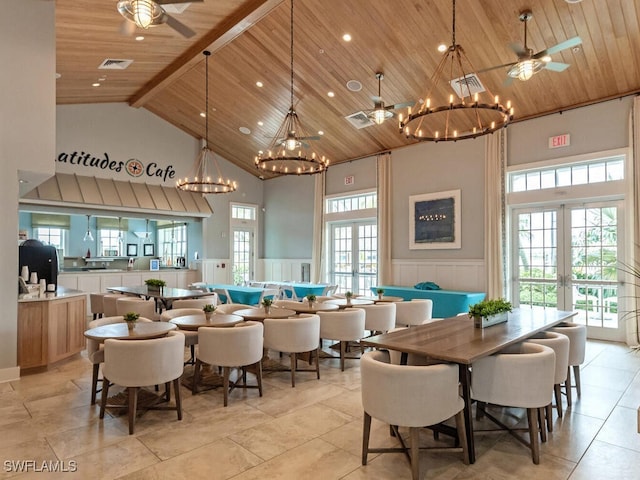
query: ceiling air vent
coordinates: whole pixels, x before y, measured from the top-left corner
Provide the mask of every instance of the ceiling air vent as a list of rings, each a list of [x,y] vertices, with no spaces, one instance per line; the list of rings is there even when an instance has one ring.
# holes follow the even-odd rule
[[[108,69],[123,70],[127,68],[134,60],[122,59],[106,59],[99,65],[98,69]]]
[[[476,93],[480,93],[485,91],[485,89],[479,78],[475,74],[471,73],[466,75],[462,77],[457,78],[450,81],[451,86],[458,96],[462,99],[462,98],[474,95]]]
[[[346,119],[356,128],[359,129],[365,128],[371,126],[375,124],[362,110],[358,112],[354,113],[344,117]]]

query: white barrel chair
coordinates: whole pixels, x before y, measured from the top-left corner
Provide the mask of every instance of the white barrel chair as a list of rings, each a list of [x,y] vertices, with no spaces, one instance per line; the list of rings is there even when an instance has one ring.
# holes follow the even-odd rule
[[[381,303],[371,305],[362,305],[357,307],[365,311],[365,330],[370,331],[372,334],[385,333],[395,327],[396,317],[396,304],[391,302]]]
[[[138,314],[142,317],[150,319],[154,321],[158,321],[160,317],[156,312],[156,305],[153,299],[146,300],[141,298],[122,295],[116,302],[116,311],[117,315],[125,315],[126,313],[133,312]]]
[[[345,358],[350,358],[354,359],[358,357],[346,357],[346,350],[347,342],[358,341],[364,337],[365,315],[364,309],[356,308],[348,308],[341,310],[324,312],[324,311],[317,312],[320,318],[320,338],[325,339],[340,341],[340,368],[344,372]]]
[[[215,306],[218,302],[218,298],[217,294],[213,293],[213,294],[203,297],[187,299],[180,299],[172,301],[172,309],[194,308],[198,308],[202,309],[206,305],[211,304]]]
[[[429,299],[415,299],[408,302],[394,302],[396,306],[396,321],[395,323],[396,327],[422,325],[420,324],[429,323],[432,319],[432,314],[433,302]]]
[[[550,329],[551,331],[563,334],[568,337],[570,342],[569,351],[569,359],[567,371],[567,378],[565,384],[565,390],[568,406],[572,406],[572,388],[576,388],[576,392],[579,398],[581,395],[580,372],[580,365],[584,363],[585,357],[587,333],[586,326],[574,323],[566,322]],[[575,380],[575,384],[572,385],[571,374],[571,368],[572,366]]]
[[[169,310],[165,310],[160,316],[160,321],[163,321],[167,322],[174,318],[182,316],[195,315],[206,316],[201,308],[174,308]],[[190,364],[195,364],[195,347],[198,343],[198,335],[197,331],[181,330],[185,337],[185,347],[189,347],[190,351],[190,358],[184,362],[185,365]]]
[[[104,293],[90,293],[90,309],[93,316],[93,320],[102,317],[104,313],[104,303],[103,299],[106,294]]]

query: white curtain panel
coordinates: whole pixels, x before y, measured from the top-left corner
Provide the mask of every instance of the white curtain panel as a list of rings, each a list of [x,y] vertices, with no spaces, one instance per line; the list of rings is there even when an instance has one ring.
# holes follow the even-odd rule
[[[486,135],[485,146],[485,226],[484,253],[486,280],[487,298],[499,298],[505,296],[505,279],[504,275],[506,259],[504,255],[505,197],[504,181],[505,183],[506,147],[507,136],[503,129],[491,135]]]
[[[318,283],[325,281],[323,273],[324,269],[324,222],[323,218],[325,190],[326,176],[326,171],[315,175],[314,202],[313,236],[312,251],[312,259],[310,277],[311,282]]]
[[[630,156],[627,189],[627,198],[629,199],[626,218],[632,237],[626,248],[626,264],[638,269],[640,265],[640,221],[638,217],[640,210],[640,97],[635,96],[629,121],[629,128]],[[626,306],[625,310],[629,312],[637,312],[640,308],[640,279],[628,274],[625,280],[627,287],[625,294]],[[627,325],[626,335],[628,345],[640,345],[640,319],[636,313],[627,317]]]
[[[393,278],[391,256],[391,224],[390,226],[391,210],[391,152],[378,155],[377,161],[377,188],[378,216],[377,220],[378,240],[378,283],[382,285],[389,285],[393,284]]]

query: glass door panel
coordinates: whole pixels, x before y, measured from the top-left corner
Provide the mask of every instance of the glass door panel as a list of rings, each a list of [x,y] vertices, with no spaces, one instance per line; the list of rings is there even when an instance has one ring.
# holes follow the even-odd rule
[[[373,222],[343,223],[331,224],[331,256],[330,283],[337,284],[339,292],[351,291],[356,294],[363,295],[371,294],[370,287],[375,285],[377,277],[377,225]]]
[[[251,229],[247,229],[233,228],[233,263],[232,267],[233,283],[236,285],[243,285],[253,278],[253,233]]]

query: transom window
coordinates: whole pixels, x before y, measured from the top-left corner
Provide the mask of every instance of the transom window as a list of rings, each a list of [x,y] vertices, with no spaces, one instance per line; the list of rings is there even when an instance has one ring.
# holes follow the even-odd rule
[[[250,206],[232,205],[231,210],[232,215],[232,219],[245,220],[256,220],[256,207]]]
[[[371,193],[367,193],[345,197],[339,197],[327,199],[327,213],[338,213],[377,208],[377,195],[376,191]]]
[[[554,166],[510,174],[510,192],[520,192],[578,185],[624,180],[624,156],[613,156],[613,157],[568,165]]]

